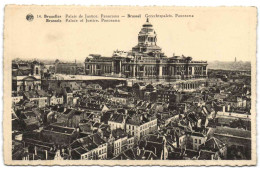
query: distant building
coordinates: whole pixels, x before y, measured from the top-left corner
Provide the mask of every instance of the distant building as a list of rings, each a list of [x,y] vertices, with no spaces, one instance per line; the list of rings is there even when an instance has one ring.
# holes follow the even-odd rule
[[[12,93],[12,103],[15,104],[19,102],[23,99],[23,95],[18,93]]]
[[[18,91],[23,91],[40,90],[41,88],[41,70],[42,66],[39,62],[35,61],[31,62],[13,62],[12,65],[12,90],[15,91],[20,92]]]
[[[49,97],[47,93],[45,91],[41,90],[38,90],[34,91],[28,91],[24,92],[25,99],[27,99],[32,102],[37,106],[40,108],[42,108],[46,106],[48,106],[49,102],[48,101],[48,97]]]
[[[96,54],[92,54],[86,58],[85,63],[85,71],[86,75],[110,75],[122,77],[127,77],[145,79],[167,79],[172,80],[179,79],[202,78],[207,77],[207,65],[208,65],[206,61],[193,61],[191,57],[179,56],[174,56],[169,58],[163,53],[161,48],[157,44],[157,35],[152,25],[147,18],[147,22],[143,25],[141,30],[138,35],[138,44],[129,52],[119,51],[115,51],[112,57],[105,57]]]
[[[76,62],[74,63],[63,63],[58,60],[56,60],[55,63],[55,73],[58,74],[63,74],[76,75],[77,73],[77,69],[78,67]]]
[[[62,95],[54,94],[54,95],[50,97],[50,105],[52,106],[60,104],[63,104],[63,96]]]

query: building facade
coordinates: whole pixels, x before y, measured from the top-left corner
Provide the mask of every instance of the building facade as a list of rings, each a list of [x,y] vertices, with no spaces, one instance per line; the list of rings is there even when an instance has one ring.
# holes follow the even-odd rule
[[[78,67],[76,61],[74,62],[76,63],[65,63],[61,62],[58,60],[56,60],[55,63],[55,73],[58,74],[63,74],[76,75],[77,73]]]
[[[37,62],[38,61],[28,62],[19,62],[13,61],[12,66],[12,90],[18,92],[23,91],[40,90],[41,88],[41,71],[42,67],[41,63]]]
[[[85,71],[86,75],[98,75],[96,76],[108,75],[120,77],[132,78],[145,79],[166,79],[173,80],[195,78],[203,78],[207,77],[207,61],[193,61],[192,57],[180,56],[176,56],[168,57],[163,53],[161,48],[157,44],[157,35],[152,25],[149,21],[148,18],[146,22],[142,27],[138,35],[138,44],[132,48],[132,50],[128,52],[121,51],[115,50],[112,57],[104,57],[100,55],[92,54],[86,58],[85,63]]]

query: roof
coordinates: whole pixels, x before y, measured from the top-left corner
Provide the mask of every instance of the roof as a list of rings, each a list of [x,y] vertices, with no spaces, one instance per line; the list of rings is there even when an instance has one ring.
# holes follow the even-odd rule
[[[242,138],[251,139],[251,131],[243,130],[244,129],[239,129],[224,127],[217,127],[215,130],[214,134],[216,134],[233,137],[238,137]]]
[[[212,160],[212,154],[214,156],[213,159],[215,156],[215,152],[208,151],[204,150],[203,149],[200,153],[200,155],[198,159],[201,160]]]
[[[88,152],[88,150],[87,150],[82,147],[77,147],[79,148],[75,148],[74,151],[75,151],[79,154],[84,154]]]
[[[146,140],[140,141],[139,146],[141,148],[145,148],[143,149],[151,151],[159,158],[160,158],[162,153],[164,149],[163,137],[159,136],[159,137],[155,135],[149,135],[149,136]]]
[[[151,160],[153,159],[154,160],[159,158],[151,151],[142,149],[134,148],[135,149],[132,148],[128,149],[116,156],[117,157],[112,158],[112,160]]]
[[[126,132],[124,130],[120,129],[117,129],[112,131],[112,135],[116,140],[122,138],[126,137],[127,136],[128,136]]]
[[[81,147],[86,150],[89,151],[94,149],[98,147],[98,146],[106,143],[97,133],[96,134],[90,135],[79,139],[71,144],[71,147],[75,148],[80,146]]]
[[[74,110],[72,109],[66,109],[66,111],[62,114],[67,115],[70,113],[74,112]]]
[[[148,114],[144,115],[136,114],[134,115],[132,115],[132,117],[127,119],[126,122],[127,124],[136,125],[134,126],[139,126],[146,123],[151,121],[157,118],[153,116],[149,116]]]
[[[103,109],[105,105],[99,104],[88,103],[86,107],[86,109],[99,111],[103,111],[101,110]]]
[[[147,141],[161,144],[163,143],[163,137],[162,136],[154,135],[149,135],[146,139]]]
[[[201,133],[197,132],[192,132],[191,134],[192,136],[205,137],[205,135]]]
[[[107,124],[108,120],[109,120],[112,113],[110,112],[106,112],[102,115],[101,120],[101,122],[103,122]]]
[[[110,117],[109,121],[120,123],[122,123],[124,119],[124,116],[121,114],[113,114],[111,118]]]
[[[193,158],[197,158],[199,156],[199,152],[194,150],[186,149],[184,152],[184,157],[187,157],[193,159]]]
[[[51,125],[47,126],[44,130],[51,131],[59,133],[70,134],[74,134],[72,133],[76,130],[73,128],[67,127],[55,125]]]
[[[221,148],[225,147],[225,144],[221,141],[218,139],[214,137],[211,138],[205,142],[205,143],[201,145],[201,149],[204,150],[215,152],[220,150]]]
[[[99,146],[100,145],[104,144],[105,142],[97,133],[95,134],[94,134],[88,137],[92,138],[93,142],[97,145]]]

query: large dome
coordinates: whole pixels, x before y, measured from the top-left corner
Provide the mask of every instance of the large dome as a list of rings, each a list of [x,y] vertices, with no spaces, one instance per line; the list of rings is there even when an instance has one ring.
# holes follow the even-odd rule
[[[138,35],[138,45],[132,48],[132,51],[139,52],[143,52],[147,53],[155,51],[161,51],[161,48],[156,45],[157,39],[157,35],[154,29],[152,24],[150,23],[148,17],[146,21],[143,25]]]

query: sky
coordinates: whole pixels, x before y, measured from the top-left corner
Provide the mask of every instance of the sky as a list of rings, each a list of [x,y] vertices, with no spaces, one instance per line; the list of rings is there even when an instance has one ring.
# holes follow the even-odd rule
[[[126,8],[119,7],[107,8],[96,7],[88,8],[79,7],[71,8],[47,8],[39,7],[35,8],[25,7],[21,9],[10,9],[5,13],[11,17],[5,19],[5,48],[7,56],[13,58],[30,59],[35,58],[40,60],[45,59],[82,62],[90,54],[100,54],[104,56],[110,57],[115,49],[129,51],[133,46],[137,45],[137,39],[138,33],[146,20],[145,15],[147,14],[151,15],[160,14],[158,15],[170,14],[174,16],[167,18],[150,17],[150,22],[152,23],[157,34],[157,45],[161,47],[163,52],[170,58],[173,54],[180,55],[191,56],[193,60],[220,61],[234,61],[235,57],[240,61],[250,61],[255,58],[256,38],[255,34],[256,20],[255,8],[229,8],[225,7],[221,8],[202,8],[196,7],[192,8],[172,7],[165,8],[161,7],[153,8],[152,7]],[[76,23],[46,23],[44,18],[37,18],[37,15],[61,15],[63,19],[65,14],[88,15],[115,15],[127,16],[119,20],[122,22]],[[29,13],[34,14],[34,21],[28,22],[24,17]],[[135,15],[141,14],[141,18],[127,18],[128,14]],[[193,15],[195,17],[176,17],[175,14]]]

